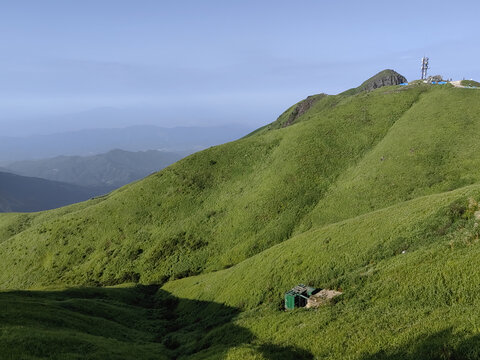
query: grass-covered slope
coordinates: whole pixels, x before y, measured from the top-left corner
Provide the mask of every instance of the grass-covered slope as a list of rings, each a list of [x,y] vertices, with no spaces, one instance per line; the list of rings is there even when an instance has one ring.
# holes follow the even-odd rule
[[[54,291],[34,292],[30,291],[0,292],[0,306],[2,310],[0,316],[0,358],[5,359],[137,359],[169,359],[168,350],[158,339],[169,330],[169,308],[155,303],[153,295],[157,289],[143,288],[123,288],[95,289],[91,288]]]
[[[275,246],[228,269],[169,282],[155,292],[156,287],[81,289],[64,291],[0,292],[0,303],[3,309],[0,337],[0,349],[13,359],[26,354],[40,358],[125,358],[258,359],[458,359],[476,359],[480,354],[478,299],[480,279],[476,261],[479,255],[479,205],[474,199],[480,198],[480,185],[475,185],[451,192],[426,196],[355,218],[306,232]],[[335,288],[344,292],[334,303],[316,310],[281,311],[283,292],[300,281],[323,287]]]
[[[476,185],[452,192],[423,197],[342,222],[309,231],[271,248],[229,269],[167,283],[163,288],[182,298],[207,300],[245,309],[244,314],[238,324],[248,329],[265,341],[281,344],[294,344],[319,358],[338,359],[394,359],[458,359],[478,359],[480,340],[478,326],[480,319],[478,312],[480,281],[477,258],[480,254],[479,205],[474,199],[480,198],[480,187]],[[283,292],[301,282],[343,291],[335,304],[316,310],[301,310],[287,313],[281,312]]]
[[[89,333],[78,321],[65,326],[55,320],[43,327],[21,331],[13,338],[22,339],[35,330],[42,336],[53,330],[61,349],[62,339],[70,340],[63,326],[86,341],[73,347],[71,356],[97,358],[110,347],[132,346],[141,355],[146,348],[167,358],[277,359],[282,358],[373,359],[478,359],[480,319],[477,309],[480,302],[480,273],[478,267],[480,228],[480,160],[475,139],[480,135],[480,94],[467,89],[423,85],[385,88],[353,95],[321,96],[285,128],[288,112],[276,122],[241,140],[197,153],[143,180],[120,189],[104,197],[52,211],[33,214],[7,214],[0,217],[0,287],[5,290],[38,288],[39,292],[0,292],[0,301],[15,298],[20,303],[31,297],[33,308],[50,310],[43,320],[29,326],[34,327],[54,316],[62,301],[77,301],[79,296],[67,291],[56,294],[44,292],[44,287],[116,285],[131,282],[162,284],[156,293],[138,288],[121,290],[149,297],[148,309],[117,298],[118,290],[104,289],[105,293],[92,295],[91,311],[96,314],[98,302],[115,303],[124,310],[109,316],[121,325],[133,315],[140,324],[128,330],[120,328],[102,336],[97,325]],[[344,292],[333,304],[314,310],[281,311],[284,292],[300,282]],[[25,314],[26,305],[6,314],[0,345],[19,324],[14,322],[12,313]],[[75,307],[72,313],[59,312],[68,317],[86,315]],[[31,343],[39,349],[47,347],[38,337]],[[17,343],[12,349],[19,354],[28,346]],[[56,358],[68,357],[62,349]],[[166,309],[175,316],[165,318]],[[145,326],[155,327],[147,335]]]
[[[155,286],[128,286],[113,288],[83,288],[62,290],[0,292],[1,319],[0,328],[0,351],[2,359],[123,359],[171,359],[194,354],[202,358],[213,358],[222,359],[232,347],[251,344],[257,340],[250,331],[233,323],[239,313],[238,309],[215,303],[202,301],[179,299]],[[260,345],[250,345],[251,351],[267,358],[305,358],[309,355],[306,351],[290,346],[280,346],[264,342]],[[228,336],[219,336],[220,331],[228,333]]]
[[[461,89],[439,88],[426,94],[397,121],[378,145],[369,152],[360,162],[343,173],[335,184],[330,188],[323,201],[319,202],[317,208],[309,214],[308,220],[316,224],[334,222],[427,194],[437,193],[480,182],[480,123],[479,119],[480,109],[480,93]]]
[[[172,277],[180,277],[228,267],[289,238],[300,221],[323,197],[341,174],[361,160],[388,132],[392,125],[408,111],[426,89],[418,86],[407,91],[381,92],[362,94],[355,97],[334,96],[327,107],[321,100],[302,116],[307,119],[284,129],[269,131],[195,154],[144,180],[123,188],[101,199],[84,205],[61,216],[54,212],[40,215],[41,219],[17,234],[10,232],[10,238],[2,243],[0,254],[4,260],[0,264],[0,284],[5,288],[23,288],[56,284],[111,285],[128,281],[153,282],[158,283]]]
[[[480,87],[480,83],[476,81],[472,80],[462,80],[460,83],[460,85],[468,87]]]

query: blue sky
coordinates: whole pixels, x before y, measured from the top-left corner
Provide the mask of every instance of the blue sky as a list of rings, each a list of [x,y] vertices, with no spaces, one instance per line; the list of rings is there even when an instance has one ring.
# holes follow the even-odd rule
[[[333,94],[355,86],[382,69],[393,68],[412,80],[419,77],[420,58],[425,54],[430,57],[431,73],[455,79],[468,78],[480,79],[480,41],[478,21],[480,2],[476,1],[300,1],[208,1],[87,0],[33,1],[0,1],[0,134],[27,132],[34,122],[55,128],[48,120],[65,114],[110,109],[138,114],[118,126],[147,122],[167,126],[200,124],[241,123],[256,127],[274,120],[285,108],[311,94],[323,92]],[[74,124],[78,128],[94,126],[90,124]],[[115,126],[114,120],[110,119],[107,126]],[[102,127],[102,119],[95,122]]]

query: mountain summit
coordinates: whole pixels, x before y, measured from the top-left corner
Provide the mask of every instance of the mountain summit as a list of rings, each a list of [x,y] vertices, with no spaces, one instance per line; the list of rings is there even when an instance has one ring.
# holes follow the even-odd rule
[[[398,85],[407,82],[407,79],[396,71],[389,69],[387,69],[382,71],[370,78],[360,85],[359,89],[366,90],[372,90],[380,87],[387,86]]]
[[[363,91],[370,91],[380,87],[398,85],[407,82],[407,79],[402,75],[395,71],[391,69],[387,69],[378,73],[365,81],[359,86],[357,88],[353,88],[343,93],[345,95],[353,95]]]

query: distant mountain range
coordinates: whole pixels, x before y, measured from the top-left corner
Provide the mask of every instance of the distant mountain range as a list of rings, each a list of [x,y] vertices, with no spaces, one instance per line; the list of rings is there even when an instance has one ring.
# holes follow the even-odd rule
[[[111,190],[147,176],[153,172],[158,171],[184,157],[188,153],[159,151],[154,150],[135,152],[120,150],[112,150],[107,153],[90,156],[62,156],[46,159],[15,162],[5,167],[3,170],[21,175],[41,178],[84,186],[93,187],[105,187]]]
[[[104,194],[162,169],[196,150],[233,140],[246,134],[250,129],[240,126],[173,128],[162,128],[154,126],[135,126],[121,129],[96,129],[45,135],[38,135],[22,138],[0,137],[0,160],[3,164],[0,168],[0,212],[26,212],[46,210],[86,200],[97,195]],[[154,150],[147,150],[152,149],[173,149],[176,151]],[[132,150],[110,150],[117,147]]]
[[[34,135],[26,137],[0,137],[0,162],[3,166],[7,163],[15,161],[46,158],[64,155],[91,155],[101,153],[120,148],[124,150],[133,151],[147,150],[182,151],[194,152],[212,146],[235,140],[245,135],[253,129],[246,126],[236,125],[230,125],[211,127],[185,127],[165,128],[146,125],[109,129],[94,129],[68,132],[45,135]]]
[[[31,212],[51,209],[82,201],[86,200],[95,196],[101,195],[109,191],[107,187],[83,187],[76,185],[36,178],[22,176],[4,172],[0,172],[0,212]]]

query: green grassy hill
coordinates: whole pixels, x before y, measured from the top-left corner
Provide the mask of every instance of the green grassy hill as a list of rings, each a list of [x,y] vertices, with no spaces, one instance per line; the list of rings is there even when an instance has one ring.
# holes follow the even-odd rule
[[[325,106],[321,100],[303,115],[305,119],[290,127],[261,134],[195,154],[144,180],[123,188],[97,201],[83,204],[61,217],[52,212],[33,216],[29,227],[3,245],[2,250],[11,254],[0,266],[0,284],[7,288],[26,288],[34,286],[63,285],[113,285],[129,281],[139,281],[145,283],[159,283],[168,279],[182,277],[232,266],[290,237],[300,223],[319,203],[341,174],[357,163],[381,141],[393,124],[401,118],[427,89],[419,87],[410,91],[365,93],[355,97],[334,97],[336,102]],[[14,277],[6,269],[17,269]],[[320,117],[308,120],[310,114]]]
[[[24,351],[32,358],[47,358],[47,347],[58,349],[51,358],[100,358],[109,349],[120,355],[125,348],[137,349],[140,359],[158,353],[165,357],[256,359],[297,358],[359,359],[478,358],[480,319],[478,313],[480,273],[477,269],[480,231],[480,155],[476,140],[480,135],[480,94],[467,89],[423,85],[393,86],[353,94],[312,97],[290,108],[277,121],[237,141],[196,153],[145,179],[100,198],[48,212],[29,214],[7,214],[0,216],[0,302],[20,303],[3,317],[9,320],[0,325],[0,347],[11,349],[11,359]],[[316,310],[282,311],[283,293],[299,282],[343,291],[334,303]],[[85,329],[83,316],[106,317],[120,326],[138,318],[133,329],[113,328],[102,334],[103,324],[95,322]],[[59,320],[54,310],[68,301],[83,303],[89,314],[77,307],[62,309],[61,315],[74,319],[67,325]],[[41,309],[49,309],[45,316],[22,327],[13,314],[25,314],[28,307],[32,318]],[[84,341],[62,349],[62,339],[69,340],[73,333]],[[132,308],[131,297],[148,297],[148,302]],[[34,351],[22,343],[31,332],[39,335],[32,340]],[[125,287],[127,283],[153,284],[148,287]],[[78,290],[49,290],[75,286]],[[112,306],[118,310],[95,314]],[[13,348],[8,345],[12,338],[19,339]]]
[[[468,185],[478,183],[480,179],[480,145],[477,140],[480,135],[479,108],[478,104],[479,94],[445,88],[440,88],[423,97],[391,127],[383,140],[357,164],[344,172],[326,196],[309,217],[315,223],[331,223],[420,196],[452,190]]]

